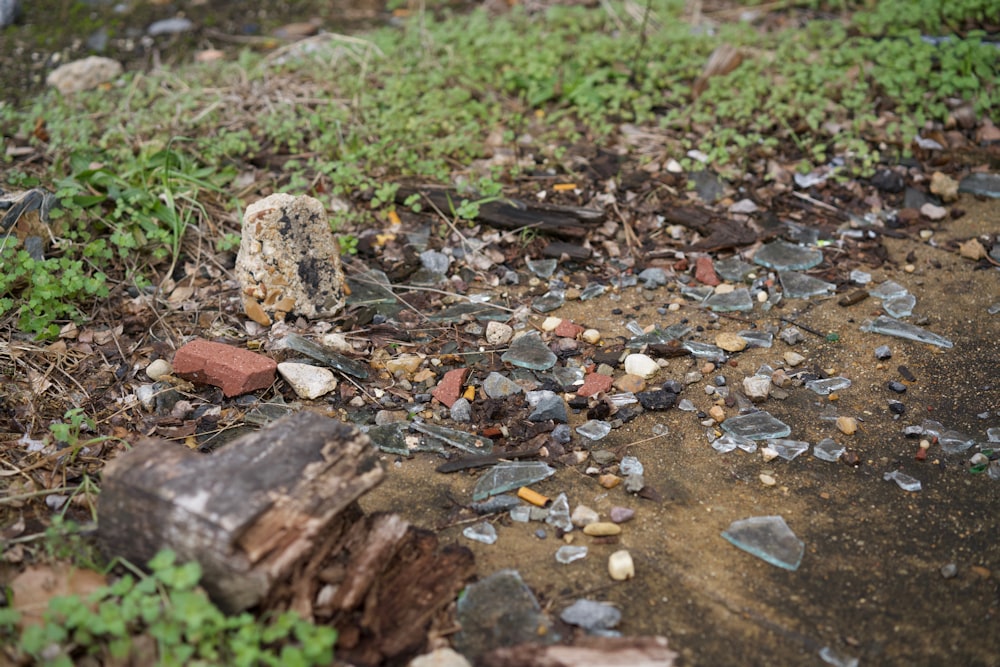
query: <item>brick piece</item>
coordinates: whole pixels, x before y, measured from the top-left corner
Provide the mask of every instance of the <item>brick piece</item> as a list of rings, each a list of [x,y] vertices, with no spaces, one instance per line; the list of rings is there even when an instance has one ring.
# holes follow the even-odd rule
[[[274,360],[259,354],[225,344],[212,342],[201,339],[196,339],[179,348],[174,356],[173,366],[175,374],[193,382],[221,387],[225,396],[231,397],[268,387],[274,382],[277,366]]]
[[[584,328],[567,319],[563,319],[555,329],[554,332],[556,336],[575,339],[584,332]]]
[[[444,375],[439,383],[431,392],[434,397],[443,404],[450,408],[462,394],[463,384],[470,371],[468,368],[460,368],[449,371]]]
[[[598,373],[591,373],[585,377],[584,382],[577,390],[576,395],[582,397],[589,397],[608,390],[612,387],[614,381],[612,377]]]
[[[706,285],[713,286],[717,286],[721,282],[714,268],[711,257],[706,256],[702,256],[697,258],[696,262],[695,275],[696,280]]]

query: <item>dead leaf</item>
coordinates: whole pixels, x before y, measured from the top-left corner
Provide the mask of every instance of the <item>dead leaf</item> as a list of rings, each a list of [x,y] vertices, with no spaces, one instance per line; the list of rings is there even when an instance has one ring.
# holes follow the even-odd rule
[[[973,238],[959,245],[959,254],[963,257],[976,261],[983,258],[987,257],[987,251],[981,242],[977,238]]]
[[[76,595],[84,597],[99,589],[107,584],[106,577],[98,572],[68,566],[58,565],[53,567],[47,566],[32,566],[17,576],[11,583],[13,598],[12,608],[22,613],[21,627],[34,624],[39,625],[43,623],[43,614],[52,598]]]
[[[709,79],[714,76],[722,76],[733,71],[742,63],[743,55],[739,49],[729,44],[722,44],[712,52],[701,74],[695,82],[692,89],[692,98],[697,99],[707,88]]]

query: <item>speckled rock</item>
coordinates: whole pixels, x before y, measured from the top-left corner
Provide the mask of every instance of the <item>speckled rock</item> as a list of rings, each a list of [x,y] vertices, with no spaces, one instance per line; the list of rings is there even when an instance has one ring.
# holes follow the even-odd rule
[[[93,89],[121,75],[123,70],[121,64],[115,60],[105,57],[92,56],[68,63],[53,70],[46,78],[47,85],[56,88],[62,95],[67,95]]]
[[[326,212],[321,202],[309,196],[296,197],[278,193],[247,206],[244,216],[241,244],[234,272],[240,283],[246,313],[265,326],[268,318],[280,321],[292,312],[310,318],[332,316],[343,307],[345,300],[339,245],[328,223]],[[260,318],[261,310],[266,315],[263,322]]]

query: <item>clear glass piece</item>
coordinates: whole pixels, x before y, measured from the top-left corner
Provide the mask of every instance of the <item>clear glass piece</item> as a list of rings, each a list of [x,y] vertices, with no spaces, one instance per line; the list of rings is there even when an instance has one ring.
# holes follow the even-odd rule
[[[602,420],[589,420],[576,428],[577,433],[593,441],[601,440],[609,434],[612,428],[610,423]]]
[[[813,456],[822,460],[830,462],[837,462],[846,450],[846,448],[830,438],[824,438],[817,443],[813,450]]]
[[[420,422],[411,422],[410,428],[466,452],[473,454],[488,454],[492,452],[494,442],[489,438],[463,431]]]
[[[809,449],[810,443],[803,441],[784,439],[779,438],[777,439],[767,439],[767,446],[776,452],[782,458],[790,461]]]
[[[792,271],[782,271],[779,277],[784,296],[788,298],[807,298],[831,294],[837,288],[833,284],[805,274]]]
[[[588,553],[588,547],[584,546],[564,545],[557,550],[555,556],[556,561],[562,564],[568,564],[586,557]]]
[[[833,392],[849,388],[852,383],[850,379],[839,376],[834,377],[814,380],[806,382],[805,386],[817,394],[822,396],[826,396]]]
[[[532,461],[516,461],[518,462],[501,463],[488,470],[478,481],[473,492],[473,500],[482,500],[490,496],[516,489],[536,483],[549,477],[555,473],[555,469],[542,462]]]
[[[531,332],[517,338],[512,342],[508,350],[501,357],[502,361],[524,368],[532,370],[547,370],[556,364],[557,357],[541,339],[538,333]]]
[[[903,491],[915,492],[919,491],[923,488],[921,482],[915,478],[899,471],[892,471],[884,474],[883,479],[887,481],[894,481]]]
[[[803,271],[814,267],[822,262],[823,256],[820,250],[803,247],[780,240],[761,246],[752,260],[757,264],[780,271]]]
[[[887,316],[881,316],[872,321],[869,321],[862,325],[861,330],[867,332],[882,334],[929,344],[948,349],[953,347],[952,341],[939,335],[935,334],[915,325],[897,320]]]
[[[726,419],[721,425],[722,430],[732,435],[752,440],[783,438],[790,434],[791,430],[789,426],[765,411],[760,411]]]
[[[487,522],[482,522],[467,527],[463,530],[463,534],[466,538],[489,545],[494,544],[497,540],[497,533],[495,527],[491,524]]]
[[[776,566],[793,571],[797,570],[804,554],[804,543],[796,537],[781,516],[761,516],[735,521],[721,535],[735,546]]]
[[[744,287],[736,289],[731,292],[722,294],[714,293],[703,301],[702,305],[716,312],[745,311],[753,309],[753,300],[748,289]]]

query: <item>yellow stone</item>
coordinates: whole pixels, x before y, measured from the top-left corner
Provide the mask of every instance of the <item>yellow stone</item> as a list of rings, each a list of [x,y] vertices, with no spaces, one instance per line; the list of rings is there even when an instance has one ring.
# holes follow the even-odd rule
[[[728,352],[738,352],[742,351],[746,348],[748,343],[746,339],[739,335],[731,332],[721,332],[716,337],[715,344],[722,349]]]
[[[852,435],[858,430],[857,421],[854,417],[841,416],[837,418],[836,423],[837,428],[843,433],[847,435]]]
[[[272,321],[258,301],[251,297],[246,297],[243,302],[245,314],[252,320],[263,326],[268,327],[272,324]]]
[[[591,536],[611,536],[620,534],[622,532],[620,526],[616,524],[608,522],[597,522],[588,524],[583,527],[584,534]]]

